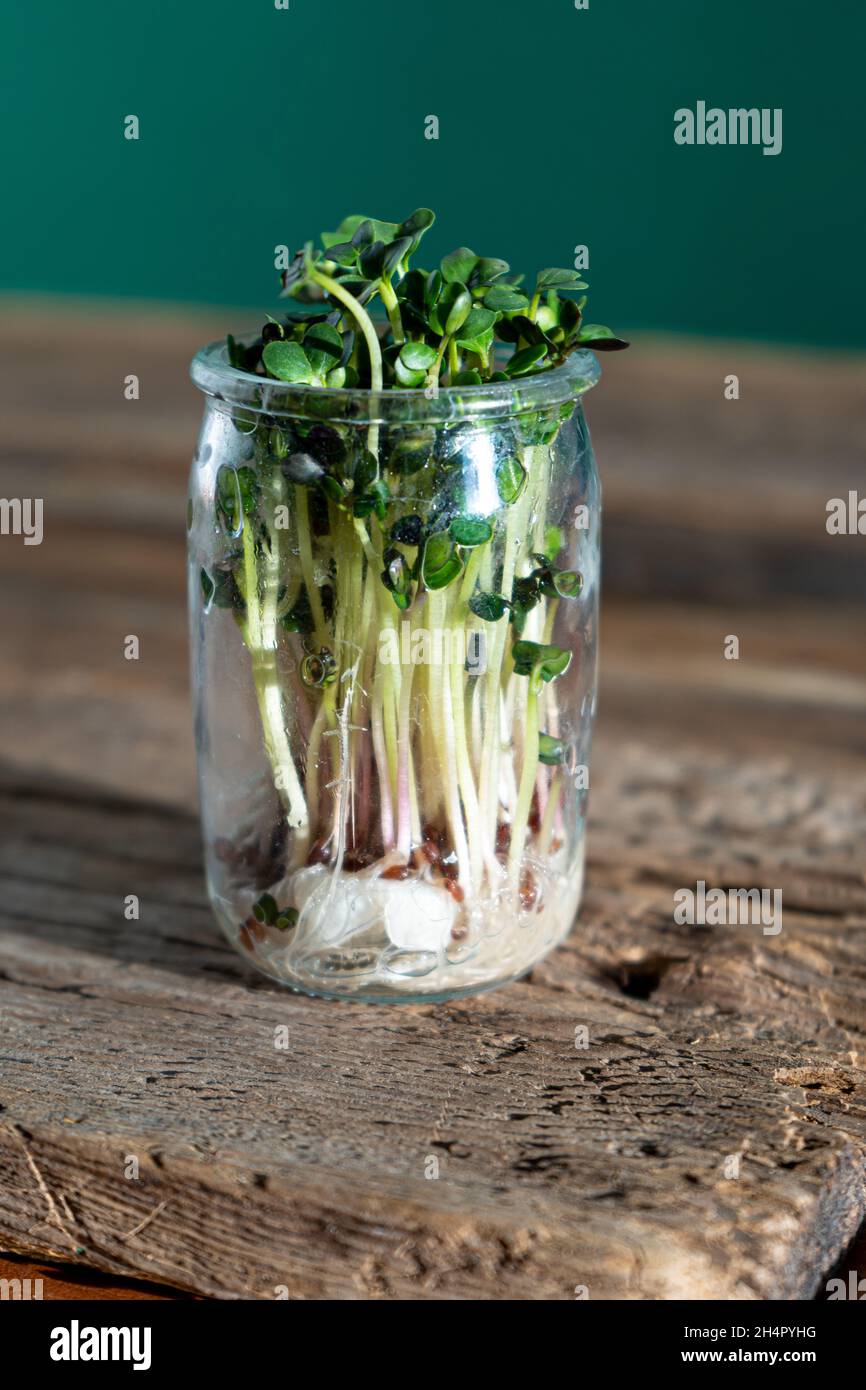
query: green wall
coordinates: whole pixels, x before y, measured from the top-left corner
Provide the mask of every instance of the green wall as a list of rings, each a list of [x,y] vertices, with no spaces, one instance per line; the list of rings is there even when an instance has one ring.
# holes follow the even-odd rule
[[[6,209],[0,223],[0,288],[274,306],[273,245],[295,245],[353,211],[399,220],[417,205],[432,205],[440,220],[424,249],[437,255],[462,242],[524,268],[571,263],[576,242],[590,245],[591,316],[628,329],[656,328],[845,346],[866,346],[862,308],[864,196],[862,149],[864,21],[860,0],[592,0],[583,12],[570,0],[291,0],[287,12],[267,0],[33,1],[7,14],[1,59]],[[758,147],[679,147],[673,142],[674,110],[701,100],[716,106],[782,107],[784,144],[779,157],[765,157]],[[134,112],[141,120],[139,142],[123,139],[123,117]],[[440,119],[439,142],[424,140],[424,117]]]

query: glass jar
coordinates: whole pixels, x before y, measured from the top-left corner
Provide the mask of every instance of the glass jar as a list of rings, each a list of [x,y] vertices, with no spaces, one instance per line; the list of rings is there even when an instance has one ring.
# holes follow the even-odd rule
[[[188,511],[193,688],[208,888],[216,915],[228,939],[267,976],[300,990],[328,997],[384,1002],[452,999],[516,979],[567,935],[581,897],[589,752],[595,702],[600,510],[599,485],[580,398],[599,376],[595,357],[583,351],[552,371],[512,381],[426,392],[326,390],[268,380],[231,368],[222,343],[197,354],[191,375],[208,399],[191,475]]]

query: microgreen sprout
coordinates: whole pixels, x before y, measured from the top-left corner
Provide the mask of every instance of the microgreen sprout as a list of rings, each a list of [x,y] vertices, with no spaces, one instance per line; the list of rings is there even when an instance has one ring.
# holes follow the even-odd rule
[[[409,266],[423,236],[436,219],[429,209],[418,209],[400,224],[358,216],[346,217],[335,232],[323,234],[320,249],[307,242],[282,275],[282,294],[297,302],[298,310],[281,321],[270,317],[257,341],[244,348],[230,334],[227,351],[232,365],[290,383],[325,387],[417,389],[429,385],[477,384],[529,375],[561,365],[572,352],[588,347],[601,352],[628,346],[607,327],[583,322],[587,286],[576,270],[545,268],[536,277],[531,297],[519,287],[523,277],[511,275],[508,262],[461,247],[446,255],[432,272]],[[385,331],[380,334],[372,317],[377,301],[384,312]],[[496,345],[510,349],[510,355],[496,355]]]
[[[253,915],[258,923],[275,927],[279,930],[284,931],[292,928],[297,924],[298,916],[297,910],[291,906],[280,909],[271,894],[264,892],[253,905]]]
[[[289,873],[314,865],[431,878],[466,907],[507,890],[526,904],[525,855],[545,848],[560,814],[566,746],[551,685],[568,672],[574,655],[552,640],[560,605],[580,604],[585,578],[565,560],[567,537],[548,515],[553,443],[572,405],[552,411],[515,411],[513,421],[439,427],[408,422],[382,429],[375,409],[362,430],[343,415],[312,410],[276,416],[237,410],[233,419],[248,455],[237,466],[223,465],[215,476],[214,523],[225,542],[219,563],[199,574],[205,610],[230,613],[248,650],[265,746],[289,831]],[[319,392],[470,392],[483,386],[524,381],[561,366],[575,352],[627,347],[609,328],[584,322],[586,284],[575,270],[547,267],[526,286],[505,261],[459,246],[428,271],[413,263],[434,213],[421,208],[399,223],[354,215],[296,253],[281,281],[289,312],[268,319],[254,342],[227,337],[227,361],[241,372]],[[429,630],[484,639],[484,670],[458,662],[419,666],[401,649],[396,664],[385,659],[381,637],[406,631],[413,643]],[[251,908],[256,923],[284,931],[298,923],[298,910],[263,892]],[[485,510],[469,485],[485,457]],[[549,808],[539,829],[538,796]]]

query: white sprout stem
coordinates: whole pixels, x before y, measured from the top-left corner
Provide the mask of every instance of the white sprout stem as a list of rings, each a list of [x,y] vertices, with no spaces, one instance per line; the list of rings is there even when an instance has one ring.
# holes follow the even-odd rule
[[[539,743],[537,705],[538,691],[542,677],[534,670],[529,678],[529,690],[527,700],[523,763],[517,801],[513,817],[508,862],[508,877],[512,887],[519,888],[521,867],[537,771]]]
[[[412,690],[414,670],[411,660],[402,666],[398,716],[397,745],[397,850],[408,860],[412,846],[412,803],[410,790],[412,781],[411,750],[411,722]]]
[[[381,345],[373,322],[358,300],[353,296],[336,280],[311,266],[308,276],[332,297],[342,303],[355,320],[364,338],[368,350],[372,393],[382,392],[383,387],[383,371]],[[378,440],[379,430],[378,423],[370,423],[368,431],[368,446],[373,454],[378,456]]]
[[[386,760],[390,794],[393,802],[396,798],[397,790],[397,766],[398,762],[397,743],[397,709],[399,696],[401,669],[399,664],[391,662],[385,665],[382,689],[383,699],[383,719]],[[380,615],[383,630],[389,627],[398,637],[396,620],[397,611],[387,590],[380,584]]]
[[[471,882],[469,854],[456,774],[456,752],[450,680],[443,680],[441,664],[433,659],[430,665],[430,714],[443,783],[446,814],[458,867],[458,878],[464,886]],[[432,631],[444,634],[446,630],[444,619],[445,595],[435,590],[428,595],[428,607]]]
[[[296,832],[295,847],[297,854],[308,843],[310,829],[308,808],[295,766],[285,724],[281,680],[277,665],[277,626],[276,607],[279,579],[279,554],[276,529],[272,528],[271,545],[262,578],[263,602],[259,597],[259,581],[252,524],[248,517],[243,522],[244,594],[246,606],[245,640],[251,654],[252,673],[261,720],[266,751],[273,771],[279,779],[277,789],[285,806],[288,825]]]
[[[463,660],[455,660],[456,653],[452,650],[450,665],[451,686],[455,728],[458,782],[465,811],[473,890],[474,894],[480,890],[485,867],[493,888],[501,875],[501,867],[495,856],[495,845],[488,837],[481,819],[479,797],[469,752],[465,703],[466,677]],[[455,602],[451,632],[453,648],[462,647],[471,629],[467,624],[471,611],[468,606],[482,562],[483,552],[482,547],[476,547],[469,557],[458,597]]]
[[[312,550],[312,541],[309,518],[307,493],[305,485],[297,484],[294,489],[298,523],[298,541],[299,557],[303,579],[308,594],[316,635],[323,643],[327,630],[319,588],[316,584]]]
[[[387,313],[395,344],[404,344],[405,336],[402,323],[397,296],[389,280],[383,277],[379,283],[379,292]]]
[[[323,700],[319,706],[312,728],[306,754],[306,792],[308,805],[314,814],[318,814],[320,791],[319,785],[318,764],[326,718],[326,707]]]
[[[380,657],[376,665],[371,710],[371,732],[374,757],[377,768],[383,850],[386,852],[394,847],[394,826],[393,807],[384,732],[383,711],[384,668]]]
[[[468,752],[464,703],[464,684],[465,678],[462,660],[455,659],[454,651],[449,651],[447,675],[449,681],[452,712],[457,783],[465,814],[471,884],[473,893],[477,893],[481,887],[484,859],[477,792]],[[465,629],[458,612],[450,630],[456,637],[455,646],[463,640]]]
[[[560,798],[562,782],[562,774],[558,768],[553,776],[546,805],[537,837],[537,853],[542,859],[547,855],[556,821]]]
[[[354,786],[355,769],[359,760],[361,767],[358,783],[358,799],[357,826],[359,834],[366,831],[370,820],[370,790],[369,786],[370,756],[367,722],[373,666],[376,653],[370,642],[365,639],[370,630],[374,601],[374,585],[379,581],[375,571],[370,565],[363,573],[363,557],[359,551],[359,582],[363,593],[360,624],[361,649],[359,674],[353,688],[352,722],[354,726],[352,746],[352,773]]]
[[[499,795],[499,772],[501,749],[499,692],[507,641],[507,618],[501,618],[494,629],[493,649],[487,675],[487,717],[482,764],[482,815],[486,833],[491,841],[495,843]],[[528,503],[534,483],[534,473],[540,462],[541,450],[537,447],[527,447],[526,454],[527,477],[522,496],[509,509],[504,543],[503,566],[500,591],[506,599],[511,597],[518,556],[525,531]]]

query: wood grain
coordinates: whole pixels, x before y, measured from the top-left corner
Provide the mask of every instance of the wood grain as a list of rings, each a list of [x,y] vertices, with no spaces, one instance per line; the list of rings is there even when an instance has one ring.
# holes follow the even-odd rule
[[[217,332],[206,318],[28,309],[0,329],[0,375],[10,396],[0,494],[45,497],[46,541],[39,548],[0,538],[3,644],[0,653],[0,1239],[7,1248],[220,1297],[571,1299],[584,1286],[592,1298],[812,1298],[866,1216],[866,643],[864,539],[826,537],[824,501],[852,486],[864,402],[859,364],[655,343],[623,371],[612,365],[589,408],[608,501],[601,711],[594,763],[586,907],[566,946],[511,989],[449,1006],[372,1008],[302,999],[248,974],[217,933],[203,896],[186,689],[182,502],[199,405],[183,374],[194,345]],[[672,893],[703,878],[710,885],[782,889],[784,929],[675,927]],[[742,400],[723,402],[719,375],[740,368]],[[140,374],[142,400],[123,403],[122,377]],[[725,634],[741,635],[741,661],[723,660]],[[123,636],[140,636],[141,661],[123,661]],[[141,921],[124,920],[123,897],[140,896]],[[286,1024],[289,1051],[274,1048],[275,1028]]]

